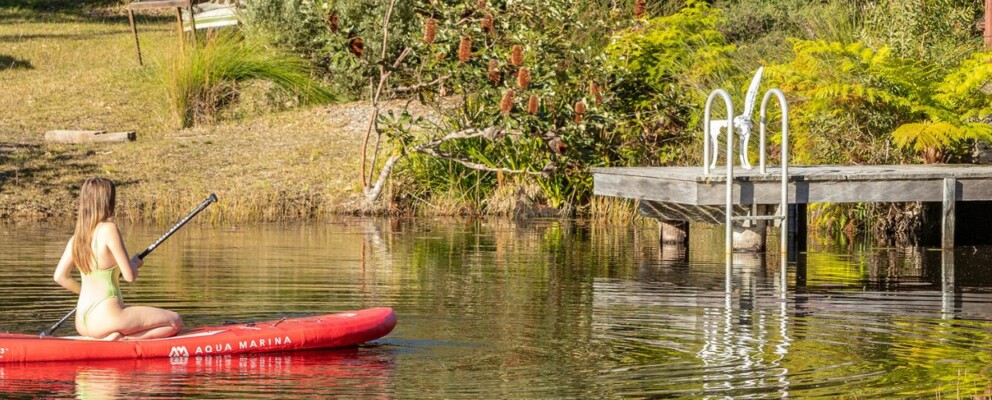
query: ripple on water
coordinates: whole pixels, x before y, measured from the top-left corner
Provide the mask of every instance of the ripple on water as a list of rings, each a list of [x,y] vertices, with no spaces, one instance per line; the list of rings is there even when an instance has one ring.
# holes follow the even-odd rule
[[[658,250],[656,227],[609,227],[563,221],[427,221],[348,219],[332,223],[297,226],[272,225],[234,228],[187,227],[149,257],[138,284],[123,286],[128,303],[156,305],[180,311],[188,326],[303,315],[387,305],[398,311],[399,323],[391,335],[369,346],[341,351],[172,360],[152,360],[51,366],[44,382],[37,380],[39,366],[0,365],[0,390],[34,396],[69,397],[85,394],[127,397],[433,398],[787,398],[826,397],[891,398],[982,395],[989,385],[992,360],[992,263],[986,249],[958,256],[948,282],[938,253],[913,250],[811,250],[800,267],[753,255],[734,255],[728,294],[721,235],[695,234],[689,254]],[[0,227],[0,331],[36,332],[48,327],[75,305],[74,298],[50,280],[70,230],[63,227]],[[161,227],[126,227],[128,245],[135,249],[156,239]]]

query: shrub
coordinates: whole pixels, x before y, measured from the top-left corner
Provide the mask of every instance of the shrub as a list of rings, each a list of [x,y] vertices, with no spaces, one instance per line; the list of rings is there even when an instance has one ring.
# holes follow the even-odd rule
[[[860,11],[864,25],[862,40],[865,44],[877,48],[888,47],[899,56],[921,60],[941,68],[957,64],[971,52],[979,49],[981,44],[976,22],[981,19],[983,11],[983,3],[969,0],[921,0],[919,1],[883,1],[862,3]]]
[[[610,104],[614,99],[607,89],[609,77],[603,50],[613,32],[633,23],[633,9],[612,8],[607,1],[575,3],[567,0],[433,2],[420,10],[421,28],[407,37],[394,38],[407,44],[407,56],[398,65],[394,59],[369,59],[376,65],[396,66],[385,70],[400,87],[396,92],[415,97],[432,110],[432,118],[413,118],[407,114],[383,115],[376,127],[394,147],[383,149],[388,154],[411,154],[401,165],[401,175],[408,179],[406,189],[425,199],[435,196],[470,198],[474,209],[481,209],[484,199],[503,184],[541,187],[547,204],[569,212],[586,203],[592,191],[588,167],[622,162],[620,135],[614,135]],[[447,189],[462,191],[470,181],[471,189],[456,197],[446,193]],[[460,178],[451,181],[437,178],[444,175]]]
[[[244,18],[246,29],[254,36],[264,37],[276,44],[310,60],[326,74],[335,89],[341,93],[356,97],[367,91],[370,77],[374,74],[374,68],[368,68],[381,58],[383,36],[383,17],[389,2],[374,0],[247,0]],[[389,36],[394,39],[389,42],[385,58],[394,58],[419,28],[415,22],[415,1],[399,1],[390,15]]]
[[[623,117],[618,131],[626,141],[637,145],[624,147],[625,158],[633,162],[660,164],[685,161],[686,151],[682,148],[692,142],[692,135],[686,135],[686,128],[701,116],[702,104],[710,90],[720,86],[740,72],[732,61],[736,48],[716,29],[722,20],[721,13],[700,1],[689,1],[683,9],[671,15],[651,19],[642,24],[621,32],[605,51],[612,74],[610,83],[616,99],[611,108]]]
[[[331,101],[334,97],[331,92],[312,80],[307,63],[299,58],[267,47],[256,41],[244,40],[237,32],[223,31],[201,44],[194,43],[186,45],[181,52],[167,61],[160,70],[161,81],[167,94],[168,105],[172,114],[182,127],[189,127],[197,122],[212,119],[219,110],[236,99],[241,85],[254,80],[268,81],[278,88],[294,95],[302,102],[322,103]]]
[[[793,40],[794,59],[789,62],[770,66],[766,71],[769,87],[779,87],[789,96],[794,149],[793,153],[799,163],[878,164],[890,162],[889,155],[888,135],[900,125],[925,119],[928,99],[932,92],[933,71],[913,61],[896,56],[887,48],[874,50],[860,43],[843,44],[838,42]]]

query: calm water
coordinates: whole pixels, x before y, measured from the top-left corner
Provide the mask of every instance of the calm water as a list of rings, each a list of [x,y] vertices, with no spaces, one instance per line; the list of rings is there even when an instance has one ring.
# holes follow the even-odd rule
[[[125,398],[144,397],[319,398],[337,395],[360,398],[779,398],[783,397],[922,398],[986,396],[992,386],[992,249],[965,247],[950,257],[924,250],[816,248],[784,270],[777,256],[734,255],[729,293],[726,289],[722,231],[695,231],[689,253],[658,248],[656,227],[607,227],[582,223],[443,220],[421,221],[342,219],[328,224],[186,228],[148,257],[138,284],[123,287],[127,303],[163,306],[181,312],[188,326],[295,316],[379,306],[393,306],[400,317],[396,329],[388,337],[356,349],[240,357],[193,358],[180,366],[164,360],[63,364],[0,365],[0,397]],[[74,307],[74,298],[50,279],[72,227],[66,226],[0,225],[0,331],[38,333]],[[132,253],[142,250],[164,230],[160,227],[124,226],[125,237]],[[60,333],[73,334],[70,322]]]

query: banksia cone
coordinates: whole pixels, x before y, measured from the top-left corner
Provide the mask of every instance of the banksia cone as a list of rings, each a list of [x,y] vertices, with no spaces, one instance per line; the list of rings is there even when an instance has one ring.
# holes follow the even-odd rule
[[[479,10],[485,10],[487,7],[488,0],[479,0],[477,3],[477,7],[475,7]]]
[[[562,154],[567,148],[567,144],[558,137],[554,138],[548,142],[549,147],[558,155]]]
[[[437,54],[436,59],[439,60],[444,60],[446,57],[446,53],[442,52],[441,52]]]
[[[471,47],[472,45],[471,38],[467,36],[463,36],[459,44],[459,49],[458,58],[460,62],[468,62],[471,58]]]
[[[493,15],[487,13],[483,18],[481,22],[482,29],[488,34],[493,32],[494,20]]]
[[[574,108],[575,116],[575,122],[577,123],[581,123],[583,114],[586,112],[586,104],[582,101],[580,101],[575,104]]]
[[[640,19],[645,16],[646,10],[646,0],[635,0],[634,15],[636,19]]]
[[[539,104],[539,99],[538,95],[534,94],[532,94],[529,99],[528,104],[528,113],[532,115],[534,115],[538,112]]]
[[[429,18],[425,23],[425,30],[423,39],[425,43],[431,44],[435,41],[436,37],[437,29],[437,21],[433,18]]]
[[[527,89],[531,80],[531,76],[529,71],[525,66],[518,71],[517,76],[517,82],[518,88],[523,89]]]
[[[349,51],[357,57],[361,59],[364,55],[364,44],[361,38],[355,37],[350,40],[349,45]]]
[[[511,52],[511,63],[515,66],[519,66],[523,64],[523,48],[519,45],[513,45]]]
[[[512,89],[508,89],[504,94],[500,103],[500,111],[505,115],[509,114],[513,107],[514,97],[515,93]]]
[[[489,60],[488,71],[488,77],[489,81],[495,84],[499,82],[502,74],[499,68],[499,63],[495,59]]]
[[[333,33],[337,33],[339,29],[339,18],[338,14],[335,10],[325,18],[327,22],[329,30]]]
[[[594,99],[594,104],[598,106],[602,103],[602,95],[599,87],[597,83],[593,81],[590,81],[589,86],[589,90],[590,94]]]

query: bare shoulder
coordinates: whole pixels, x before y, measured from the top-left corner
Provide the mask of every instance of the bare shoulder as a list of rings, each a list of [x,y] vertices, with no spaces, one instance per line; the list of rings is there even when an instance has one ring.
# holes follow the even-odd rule
[[[119,229],[115,223],[110,221],[105,221],[98,224],[95,230],[94,235],[101,238],[110,238],[119,237],[120,233]]]

